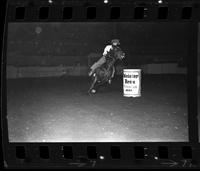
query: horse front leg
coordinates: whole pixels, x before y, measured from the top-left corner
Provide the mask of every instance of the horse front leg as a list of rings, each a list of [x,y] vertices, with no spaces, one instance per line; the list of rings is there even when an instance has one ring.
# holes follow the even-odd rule
[[[115,68],[116,67],[112,66],[112,73],[108,81],[109,85],[110,83],[111,85],[112,79],[114,76],[115,72]]]
[[[89,95],[92,89],[93,89],[95,84],[97,81],[97,76],[94,77],[96,78],[94,78],[92,83],[88,91]]]
[[[115,73],[115,67],[113,65],[113,69],[111,78],[113,78]]]

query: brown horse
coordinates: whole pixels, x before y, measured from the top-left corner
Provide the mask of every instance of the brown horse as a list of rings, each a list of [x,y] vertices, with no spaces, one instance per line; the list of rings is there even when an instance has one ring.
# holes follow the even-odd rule
[[[96,92],[96,88],[97,86],[102,85],[110,80],[111,80],[112,75],[114,71],[114,65],[115,63],[118,59],[121,60],[124,58],[125,58],[125,53],[118,47],[117,47],[107,53],[106,58],[106,62],[95,70],[92,76],[92,83],[88,91],[89,95],[90,93],[94,93]],[[97,84],[98,82],[98,85]]]

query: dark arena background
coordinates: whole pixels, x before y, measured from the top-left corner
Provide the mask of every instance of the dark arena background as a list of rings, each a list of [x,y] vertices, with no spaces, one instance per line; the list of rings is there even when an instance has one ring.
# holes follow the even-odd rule
[[[198,126],[199,140],[200,143],[200,23],[198,23],[198,53],[197,64],[197,68],[198,72],[197,70],[198,74],[197,73],[198,77],[197,75],[198,88],[198,97],[197,95],[198,101]]]
[[[101,22],[91,23],[72,22],[68,23],[9,23],[8,28],[7,51],[7,111],[9,138],[9,142],[183,142],[188,141],[188,120],[187,97],[187,61],[189,56],[190,38],[189,33],[191,28],[190,23],[128,23],[130,22],[112,23]],[[116,72],[112,83],[101,86],[95,94],[89,95],[87,92],[91,83],[88,73],[91,65],[101,57],[105,46],[109,44],[112,39],[120,39],[120,46],[126,55],[124,59],[116,63]],[[141,80],[141,97],[123,97],[123,69],[141,69],[142,73]]]

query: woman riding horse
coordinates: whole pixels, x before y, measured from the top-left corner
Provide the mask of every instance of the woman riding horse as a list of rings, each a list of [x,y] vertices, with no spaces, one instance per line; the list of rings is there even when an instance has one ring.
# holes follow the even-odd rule
[[[113,46],[110,50],[105,56],[105,63],[101,64],[101,66],[99,66],[93,71],[92,78],[92,83],[88,92],[89,94],[90,92],[94,93],[97,91],[94,88],[96,84],[96,83],[103,84],[107,82],[110,84],[112,79],[114,75],[114,64],[116,61],[116,60],[120,59],[120,60],[124,58],[125,56],[125,55],[121,49],[121,48],[117,46]]]
[[[113,49],[118,47],[120,44],[119,39],[115,39],[111,40],[111,45],[107,45],[104,50],[103,55],[99,60],[92,65],[90,69],[92,70],[89,72],[89,76],[90,76],[94,73],[95,69],[99,67],[105,63],[106,61],[106,56],[109,51]],[[114,77],[115,69],[113,65],[113,69],[112,78]],[[111,78],[109,81],[109,84],[111,84]]]

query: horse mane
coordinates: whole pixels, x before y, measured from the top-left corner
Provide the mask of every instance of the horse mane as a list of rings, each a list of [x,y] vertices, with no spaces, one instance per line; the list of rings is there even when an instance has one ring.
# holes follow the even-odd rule
[[[119,47],[114,48],[116,49],[111,49],[106,55],[106,61],[109,62],[113,60],[113,59],[116,60],[117,58],[115,53],[119,52],[120,50],[121,52],[121,48]]]

